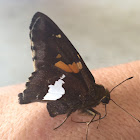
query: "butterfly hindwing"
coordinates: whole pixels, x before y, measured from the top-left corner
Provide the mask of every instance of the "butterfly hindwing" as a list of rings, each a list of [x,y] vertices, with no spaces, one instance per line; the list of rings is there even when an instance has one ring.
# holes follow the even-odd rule
[[[56,81],[61,77],[62,73],[58,71],[54,70],[56,69],[51,69],[51,71],[48,69],[39,69],[41,70],[36,70],[36,71],[32,73],[31,77],[29,77],[29,81],[26,84],[26,89],[22,92],[24,93],[20,93],[19,98],[20,96],[20,103],[23,104],[24,104],[37,101],[42,101],[43,99],[43,98],[48,91],[49,87],[47,86],[55,83],[55,81]],[[56,75],[58,76],[54,76],[54,73],[58,74]]]
[[[77,106],[76,110],[82,104],[81,100],[85,99],[84,98],[84,95],[86,95],[88,89],[84,88],[83,89],[82,88],[83,87],[85,86],[82,81],[81,81],[74,76],[61,70],[57,70],[59,69],[54,67],[51,72],[49,69],[40,69],[33,73],[31,77],[29,77],[29,82],[26,83],[26,89],[21,93],[19,95],[20,104],[25,104],[37,101],[41,102],[46,101],[48,102],[47,107],[51,117],[52,116],[53,117],[59,114],[66,114],[69,110],[75,106]],[[81,93],[81,90],[82,89],[82,95],[83,96],[79,96]],[[56,86],[58,83],[60,86],[61,87]],[[54,77],[54,72],[57,75],[55,76]],[[61,95],[61,90],[63,90],[62,93]],[[47,96],[50,94],[52,96]],[[73,81],[75,81],[74,85],[73,82]],[[62,82],[61,86],[60,83],[60,82]],[[78,87],[77,85],[78,83]]]

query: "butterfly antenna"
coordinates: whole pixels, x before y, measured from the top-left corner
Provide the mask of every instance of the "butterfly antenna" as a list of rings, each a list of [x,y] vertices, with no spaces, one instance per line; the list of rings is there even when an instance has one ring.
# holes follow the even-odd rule
[[[114,101],[115,100],[109,99],[112,101],[120,108],[129,115],[133,118],[139,122],[140,122],[140,120],[135,117],[123,108]]]
[[[139,122],[140,122],[140,120],[135,117],[123,108],[114,101],[115,100],[109,99],[111,100],[120,108],[130,116]],[[109,93],[110,93],[117,87],[126,81],[132,79],[134,77],[130,77],[126,79],[117,85],[113,88],[112,89]]]
[[[109,93],[110,93],[117,87],[126,81],[132,79],[134,77],[130,77],[126,79],[114,87],[112,89]]]

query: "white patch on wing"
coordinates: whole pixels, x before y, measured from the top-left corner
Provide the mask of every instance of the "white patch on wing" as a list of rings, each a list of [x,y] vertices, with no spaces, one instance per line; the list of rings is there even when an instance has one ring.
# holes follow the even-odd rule
[[[50,85],[48,86],[49,88],[48,93],[44,96],[42,100],[56,100],[61,98],[63,94],[64,96],[65,92],[65,89],[61,86],[65,83],[62,79],[66,78],[65,77],[64,73],[61,78],[60,76],[60,79],[57,81],[55,81],[54,85]]]

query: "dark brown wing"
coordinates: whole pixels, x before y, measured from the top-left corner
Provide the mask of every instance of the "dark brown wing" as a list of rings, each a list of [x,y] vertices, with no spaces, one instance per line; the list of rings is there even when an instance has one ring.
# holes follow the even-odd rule
[[[70,71],[68,68],[63,68],[66,66],[64,64],[68,65],[69,64],[78,63],[80,68],[80,63],[82,64],[81,69],[82,69],[80,78],[84,79],[87,85],[93,84],[94,80],[93,76],[92,75],[85,64],[80,55],[76,50],[68,39],[64,34],[59,28],[50,18],[43,14],[38,12],[38,13],[35,14],[32,20],[30,27],[30,36],[32,44],[33,56],[34,63],[35,67],[35,69],[39,69],[41,67],[49,67],[50,65],[54,66],[55,65],[64,70],[69,72]],[[75,70],[75,73],[78,73],[79,71],[75,69],[73,69],[73,71]]]
[[[42,101],[47,93],[48,94],[50,86],[55,85],[56,81],[62,80],[61,78],[64,74],[65,78],[63,80],[64,84],[61,87],[65,90],[65,94],[60,98],[50,100],[49,101],[47,97],[48,106],[48,110],[51,116],[55,116],[59,114],[64,114],[68,112],[68,110],[74,106],[82,104],[84,102],[84,98],[91,88],[95,83],[94,78],[90,72],[79,54],[64,34],[54,22],[50,18],[43,14],[38,12],[34,16],[31,23],[30,27],[31,49],[32,49],[34,66],[35,71],[29,79],[29,82],[26,83],[26,88],[23,92],[19,94],[19,98],[20,104],[25,104],[36,101]]]

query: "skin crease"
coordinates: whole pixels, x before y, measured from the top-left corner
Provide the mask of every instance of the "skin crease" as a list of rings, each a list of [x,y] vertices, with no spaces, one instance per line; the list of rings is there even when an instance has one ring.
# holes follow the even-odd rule
[[[5,140],[9,139],[10,140],[49,140],[85,140],[86,134],[86,124],[75,123],[71,121],[71,118],[76,121],[89,121],[91,118],[91,116],[80,114],[77,112],[73,113],[65,123],[57,130],[52,129],[60,124],[65,117],[65,115],[61,115],[54,118],[50,117],[46,109],[46,104],[42,103],[33,103],[25,105],[21,105],[18,103],[18,99],[17,95],[24,90],[24,84],[20,84],[22,85],[17,85],[5,87],[0,88],[0,139]],[[111,94],[111,98],[122,107],[135,116],[135,117],[140,119],[140,61],[135,61],[137,62],[133,62],[126,64],[122,64],[117,66],[106,68],[96,70],[92,71],[96,80],[96,83],[101,84],[110,90],[116,85],[125,79],[129,77],[134,76],[134,78],[124,83],[115,89]],[[111,101],[107,106],[107,111],[108,113],[106,118],[100,121],[99,128],[97,129],[98,122],[94,122],[90,124],[89,129],[88,140],[113,140],[111,139],[118,140],[128,140],[126,139],[133,140],[139,140],[140,136],[140,126],[139,122],[130,117],[130,116],[118,107]],[[95,109],[104,114],[104,105],[100,105]]]

